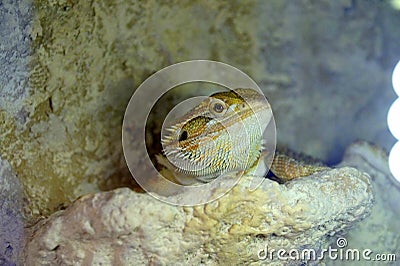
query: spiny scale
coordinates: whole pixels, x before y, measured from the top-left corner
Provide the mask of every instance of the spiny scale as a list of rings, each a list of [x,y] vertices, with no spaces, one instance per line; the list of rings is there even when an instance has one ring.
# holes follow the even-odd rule
[[[299,177],[303,177],[311,175],[317,172],[322,171],[329,169],[329,167],[324,166],[320,164],[313,164],[303,161],[292,158],[285,154],[280,153],[276,153],[271,167],[271,171],[281,180],[285,182]]]

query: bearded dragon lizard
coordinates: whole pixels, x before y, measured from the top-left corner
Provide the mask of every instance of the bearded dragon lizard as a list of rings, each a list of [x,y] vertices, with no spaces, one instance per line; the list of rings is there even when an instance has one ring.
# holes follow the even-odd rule
[[[263,157],[265,153],[263,139],[263,133],[272,117],[271,108],[263,95],[252,89],[237,89],[213,94],[175,121],[167,128],[166,133],[162,138],[163,153],[165,157],[157,156],[158,162],[162,165],[173,171],[177,181],[182,184],[191,184],[195,182],[208,182],[225,173],[232,172],[247,172],[258,164],[263,165]],[[319,164],[310,164],[296,160],[286,154],[280,153],[275,153],[271,168],[272,173],[279,179],[284,182],[300,177],[310,175],[316,172],[328,169],[329,168]]]

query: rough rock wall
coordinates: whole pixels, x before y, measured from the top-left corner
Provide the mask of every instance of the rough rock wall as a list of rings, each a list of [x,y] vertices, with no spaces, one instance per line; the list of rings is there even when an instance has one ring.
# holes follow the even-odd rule
[[[29,81],[21,85],[30,93],[22,100],[27,117],[21,124],[8,109],[4,108],[1,113],[5,123],[0,132],[2,141],[0,152],[10,163],[18,174],[26,189],[33,215],[47,215],[64,204],[85,193],[126,185],[131,182],[122,154],[121,139],[121,126],[124,110],[134,89],[152,73],[172,63],[194,58],[231,58],[232,63],[249,67],[256,58],[251,27],[254,19],[251,2],[241,5],[228,1],[213,3],[192,2],[160,3],[156,1],[139,2],[135,1],[40,1],[35,4],[35,13],[31,28],[23,37],[32,39],[31,45],[34,52],[29,65]],[[1,92],[5,95],[14,87],[5,87]],[[197,21],[208,22],[202,24]]]
[[[25,221],[22,212],[27,200],[24,196],[22,184],[13,168],[6,159],[12,150],[23,150],[24,143],[17,141],[17,137],[14,133],[19,130],[23,130],[23,125],[26,121],[28,116],[27,107],[23,100],[30,94],[27,86],[29,69],[28,65],[31,58],[32,51],[28,33],[32,27],[33,7],[31,1],[1,1],[0,6],[0,152],[0,265],[13,265],[18,260],[25,238],[24,231]],[[5,140],[7,134],[12,135],[9,141]],[[16,159],[14,166],[20,162]]]
[[[307,153],[332,163],[338,163],[342,158],[345,148],[358,138],[370,141],[388,149],[393,145],[394,139],[387,130],[386,117],[390,105],[396,98],[391,86],[391,73],[395,64],[400,58],[400,32],[397,27],[400,23],[400,11],[392,8],[388,1],[360,1],[356,0],[332,1],[276,1],[260,4],[257,15],[259,36],[257,43],[259,50],[258,56],[263,66],[254,77],[269,98],[276,118],[278,143],[285,144],[297,151]]]
[[[28,65],[31,59],[32,52],[31,41],[29,34],[33,27],[33,5],[31,1],[26,0],[24,1],[2,1],[0,9],[0,85],[0,121],[4,121],[1,127],[3,132],[12,128],[7,119],[8,117],[13,118],[18,125],[25,124],[28,114],[24,100],[29,95],[29,85],[27,87],[29,67]]]
[[[25,221],[22,214],[23,204],[23,191],[20,183],[15,174],[12,170],[10,165],[5,161],[0,159],[0,265],[9,265],[18,260],[22,248],[25,242]]]
[[[22,181],[31,202],[31,210],[34,215],[48,214],[82,194],[131,184],[122,156],[120,129],[124,109],[134,89],[150,74],[169,64],[196,58],[219,60],[233,65],[250,74],[263,88],[273,107],[278,129],[278,142],[298,151],[329,161],[338,161],[347,145],[357,138],[367,139],[388,147],[394,142],[386,128],[386,111],[394,96],[390,88],[390,71],[400,51],[394,44],[400,42],[400,33],[392,30],[400,23],[400,16],[389,4],[379,1],[322,1],[312,2],[304,0],[294,3],[286,1],[253,1],[249,2],[221,1],[211,3],[191,1],[163,2],[151,1],[39,1],[30,6],[29,1],[13,2],[2,6],[3,17],[2,44],[1,63],[7,67],[1,71],[2,86],[0,96],[0,116],[4,122],[0,132],[2,144],[0,150],[3,159],[8,160]]]

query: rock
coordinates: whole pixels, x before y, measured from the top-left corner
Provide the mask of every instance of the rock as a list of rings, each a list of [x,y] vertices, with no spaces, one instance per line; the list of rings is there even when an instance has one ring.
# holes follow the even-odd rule
[[[262,52],[256,55],[262,65],[249,73],[263,89],[273,108],[279,134],[279,141],[293,150],[311,155],[322,160],[335,164],[339,163],[347,146],[359,139],[371,141],[388,150],[395,142],[387,129],[387,110],[396,97],[391,84],[392,70],[399,59],[400,47],[392,44],[400,42],[400,31],[395,29],[400,23],[399,11],[392,8],[389,2],[379,1],[331,1],[327,0],[315,1],[302,1],[271,1],[267,4],[260,2],[257,20],[262,25],[257,44]]]
[[[265,180],[259,188],[251,192],[247,188],[249,177],[245,177],[230,191],[224,197],[205,205],[190,207],[173,206],[160,201],[147,194],[133,192],[127,188],[83,196],[65,210],[57,212],[31,229],[32,237],[27,243],[24,255],[24,263],[31,265],[54,264],[61,265],[105,265],[182,264],[196,265],[203,264],[222,264],[227,265],[259,262],[259,256],[263,257],[265,246],[269,250],[282,248],[303,250],[305,248],[319,249],[327,246],[336,234],[347,230],[367,216],[374,202],[368,175],[353,168],[346,167],[323,172],[282,185],[270,180]],[[222,187],[217,181],[214,186]],[[281,264],[275,257],[274,262]]]
[[[20,182],[8,163],[5,161],[0,159],[0,265],[12,265],[18,263],[18,258],[24,243],[24,222],[22,213],[23,199],[23,194]]]
[[[331,162],[338,162],[346,146],[356,138],[367,139],[387,148],[393,144],[386,127],[387,108],[395,97],[390,85],[390,74],[400,52],[399,14],[387,1],[292,1],[272,0],[267,4],[263,1],[189,1],[184,4],[176,0],[168,2],[148,1],[79,1],[55,0],[47,1],[1,1],[0,11],[0,120],[5,122],[0,128],[0,156],[9,161],[26,189],[30,210],[35,216],[46,216],[82,195],[129,185],[128,172],[122,157],[120,129],[126,105],[134,90],[151,74],[171,64],[195,58],[217,60],[237,67],[253,78],[265,92],[274,110],[281,143],[292,149]]]
[[[5,121],[0,128],[0,155],[8,160],[17,173],[28,195],[30,211],[35,218],[48,215],[82,195],[132,185],[122,152],[121,137],[122,118],[129,99],[136,88],[151,74],[171,64],[193,58],[228,59],[234,64],[243,66],[242,70],[248,69],[257,59],[255,52],[255,31],[254,2],[236,3],[229,1],[210,3],[196,1],[183,4],[179,1],[171,3],[123,1],[117,3],[104,1],[70,1],[62,0],[40,1],[19,1],[11,0],[0,4],[0,65],[0,83],[5,85],[0,88],[0,121]],[[174,30],[167,30],[161,25],[165,25]]]
[[[376,253],[385,254],[394,254],[396,258],[400,258],[400,222],[399,224],[400,212],[399,206],[400,198],[400,184],[391,174],[388,165],[388,155],[380,148],[363,141],[359,141],[350,145],[347,149],[343,160],[339,166],[350,166],[355,167],[362,171],[368,172],[371,176],[372,186],[374,194],[375,202],[371,210],[371,215],[349,232],[346,237],[348,241],[348,249],[352,248],[360,250],[370,249],[374,252],[370,255],[373,259]],[[356,261],[352,263],[359,265]],[[333,263],[327,265],[335,265]],[[351,265],[350,263],[345,265]]]
[[[33,1],[28,0],[20,1],[11,0],[2,2],[0,6],[0,80],[2,85],[0,88],[0,110],[4,110],[10,116],[14,118],[19,125],[24,124],[28,119],[28,112],[27,107],[24,103],[29,93],[28,78],[29,74],[29,70],[28,66],[30,61],[32,52],[31,45],[31,41],[29,37],[29,32],[32,26],[33,6]]]

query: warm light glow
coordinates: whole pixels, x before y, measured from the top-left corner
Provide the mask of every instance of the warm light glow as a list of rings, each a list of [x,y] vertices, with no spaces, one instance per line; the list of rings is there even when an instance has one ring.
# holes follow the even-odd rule
[[[400,10],[400,0],[392,0],[391,3],[393,8],[397,10]]]
[[[392,134],[396,139],[400,140],[400,98],[398,98],[392,105],[389,110],[388,112],[387,121],[389,129]]]
[[[397,95],[400,96],[400,60],[396,65],[393,71],[392,77],[392,81],[393,87]]]
[[[397,142],[392,148],[390,153],[389,156],[389,166],[390,170],[395,178],[400,182],[400,142]]]

